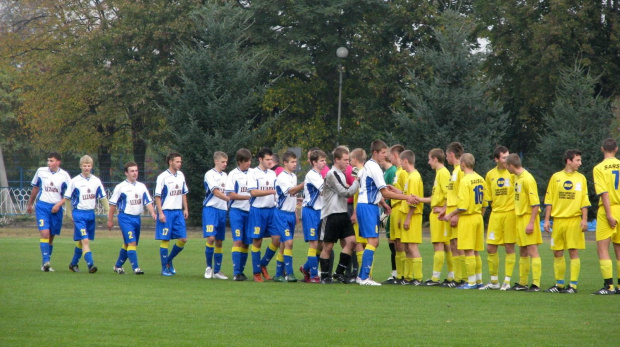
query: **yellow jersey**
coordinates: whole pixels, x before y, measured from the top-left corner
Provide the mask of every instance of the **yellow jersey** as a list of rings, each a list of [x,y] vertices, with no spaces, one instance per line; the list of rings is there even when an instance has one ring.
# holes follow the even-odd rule
[[[610,205],[620,205],[620,192],[619,188],[620,180],[620,160],[614,157],[605,159],[594,167],[593,172],[594,183],[596,194],[600,195],[606,192],[609,194]],[[598,204],[602,207],[602,199]]]
[[[460,170],[460,165],[456,164],[458,165],[454,165],[453,171],[447,186],[447,206],[457,206],[458,199],[457,197],[459,189],[459,183],[464,175],[463,171]]]
[[[485,181],[478,173],[472,172],[474,173],[465,174],[460,181],[457,197],[458,200],[457,205],[457,209],[462,211],[461,215],[481,214],[482,208],[485,202],[485,197],[487,190]]]
[[[404,187],[403,194],[408,195],[414,195],[419,197],[423,197],[424,193],[423,182],[420,174],[416,169],[408,173],[408,178],[406,182]],[[414,214],[422,214],[423,208],[424,203],[419,203],[415,206],[409,205],[405,202],[401,203],[400,211],[405,214],[409,213],[410,208],[414,208]]]
[[[394,187],[402,191],[404,191],[406,182],[408,177],[408,173],[400,166],[398,166],[396,172],[394,176],[394,180],[392,183]],[[391,201],[391,205],[393,209],[400,209],[402,201],[396,199],[392,199]]]
[[[494,212],[506,212],[514,210],[515,203],[514,194],[515,192],[514,187],[515,177],[507,170],[501,170],[497,167],[487,172],[485,181],[489,189],[488,194],[485,194],[485,198],[490,204]]]
[[[539,199],[537,184],[533,176],[525,169],[521,174],[515,176],[515,215],[520,216],[532,213],[532,207],[540,205],[540,197]]]
[[[445,205],[447,196],[447,187],[449,183],[450,178],[450,174],[447,168],[443,167],[436,171],[435,181],[432,189],[431,204],[431,208],[437,207],[441,207]]]
[[[577,217],[582,215],[581,209],[590,206],[588,195],[587,181],[584,175],[578,172],[567,173],[563,170],[554,174],[551,178],[548,185],[545,197],[545,205],[552,205],[551,216],[559,218]]]

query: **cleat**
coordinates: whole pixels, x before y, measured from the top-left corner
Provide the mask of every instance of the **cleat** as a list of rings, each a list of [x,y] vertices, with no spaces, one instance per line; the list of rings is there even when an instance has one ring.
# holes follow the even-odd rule
[[[166,266],[168,270],[168,272],[169,272],[173,275],[177,274],[176,273],[175,267],[173,265],[172,261],[169,261],[166,265]]]
[[[246,278],[243,274],[236,274],[238,275],[234,275],[233,280],[236,281],[243,281],[247,280],[247,276]]]
[[[424,286],[439,286],[443,285],[441,283],[437,281],[432,281],[434,280],[430,279],[426,281],[421,285]]]
[[[360,277],[358,275],[355,279],[355,283],[360,284],[362,281]]]
[[[442,288],[443,287],[453,288],[456,287],[456,282],[452,281],[450,281],[446,279],[441,284]]]
[[[349,283],[348,279],[342,274],[334,274],[332,277],[332,279],[334,283],[347,284]]]
[[[313,277],[311,277],[308,283],[321,283],[321,279],[317,276]]]
[[[382,282],[383,285],[398,284],[400,284],[400,280],[395,279],[397,278],[391,277],[386,280],[387,281]]]
[[[326,277],[322,279],[321,279],[320,283],[323,284],[333,284],[333,281],[331,277]]]
[[[303,274],[304,278],[303,282],[307,282],[308,283],[310,279],[310,275],[308,271],[305,270],[303,266],[302,265],[299,269],[302,274]]]
[[[136,275],[144,275],[144,271],[143,271],[139,268],[137,268],[133,270],[133,273]]]
[[[288,274],[290,275],[286,275],[285,278],[286,282],[296,282],[298,281],[296,277],[292,274]]]
[[[383,284],[376,282],[370,278],[368,278],[364,280],[360,280],[359,284],[365,286],[380,286]]]
[[[417,279],[414,279],[410,281],[407,281],[407,285],[418,286],[422,285],[422,281],[421,281]]]
[[[41,271],[46,272],[55,272],[55,270],[51,267],[49,267],[48,271],[45,271],[44,267],[42,265],[41,270]]]
[[[240,274],[240,275],[243,280],[245,281],[249,280],[247,276],[243,273]]]
[[[510,283],[505,282],[503,283],[502,284],[500,288],[500,291],[505,291],[510,289]]]
[[[213,275],[213,278],[222,280],[226,280],[229,278],[226,275],[221,272],[218,272]]]
[[[211,267],[207,267],[205,271],[204,277],[205,279],[209,279],[213,278],[213,271]]]
[[[612,288],[614,287],[609,288],[603,287],[597,291],[592,293],[592,295],[611,295],[616,294],[616,291]]]
[[[42,271],[47,272],[49,272],[51,267],[50,264],[49,260],[48,262],[45,262],[42,266]]]
[[[113,271],[118,274],[124,275],[125,274],[125,270],[121,267],[118,267],[114,266]]]
[[[264,282],[263,278],[262,278],[260,273],[255,273],[257,274],[253,274],[253,280],[256,282]]]
[[[81,272],[78,266],[79,265],[75,265],[69,264],[69,270],[73,272]]]
[[[563,288],[558,287],[557,285],[553,285],[553,286],[543,292],[550,293],[561,293],[563,289]]]
[[[511,291],[524,291],[528,289],[528,287],[520,284],[519,283],[515,283],[514,286],[513,286],[506,290]]]
[[[618,294],[620,294],[620,286],[616,287],[615,293]]]
[[[95,273],[99,270],[98,269],[96,266],[93,265],[88,267],[89,269],[89,273]]]
[[[166,267],[165,269],[161,271],[161,275],[164,276],[169,277],[174,275],[171,273],[170,272]]]
[[[266,267],[262,266],[261,267],[261,273],[265,280],[270,280],[272,279],[269,275]]]
[[[273,277],[272,281],[275,282],[286,282],[286,280],[284,276],[276,276],[274,277]]]
[[[476,284],[472,285],[468,285],[470,284],[468,283],[461,285],[457,287],[456,288],[456,289],[463,290],[469,290],[478,289],[477,285]]]
[[[495,290],[500,289],[500,284],[498,283],[487,283],[486,285],[482,285],[477,289],[482,290]]]
[[[525,291],[528,292],[539,292],[541,291],[540,287],[537,286],[533,284]]]
[[[569,285],[569,286],[561,291],[561,293],[571,294],[575,294],[577,293],[577,289]]]

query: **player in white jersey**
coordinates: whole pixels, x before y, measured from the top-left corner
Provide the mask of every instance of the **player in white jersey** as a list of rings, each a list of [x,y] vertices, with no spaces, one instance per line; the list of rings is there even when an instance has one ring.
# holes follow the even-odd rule
[[[139,267],[136,248],[138,244],[141,232],[141,216],[145,205],[153,220],[157,218],[153,206],[153,201],[146,186],[142,183],[137,181],[139,172],[138,165],[134,162],[129,162],[124,165],[124,171],[126,180],[118,184],[115,188],[109,201],[110,207],[107,225],[110,230],[112,230],[115,210],[119,209],[118,219],[118,223],[122,233],[124,242],[115,265],[113,271],[119,274],[126,274],[123,265],[128,258],[130,261],[134,274],[139,275],[145,274]]]
[[[50,262],[53,249],[53,240],[55,236],[60,234],[62,225],[63,215],[63,196],[69,184],[71,179],[68,173],[64,170],[60,168],[61,162],[61,157],[59,153],[55,152],[48,153],[47,167],[42,167],[37,170],[31,184],[33,188],[27,206],[27,212],[32,214],[34,201],[37,200],[36,209],[36,219],[38,228],[40,232],[40,248],[42,256],[42,263],[41,270],[45,272],[54,271],[50,266]]]
[[[230,199],[229,206],[229,220],[232,233],[233,245],[231,254],[233,266],[233,279],[236,281],[242,281],[247,280],[244,271],[248,256],[248,247],[252,242],[247,230],[248,224],[250,206],[249,201],[251,197],[247,189],[248,174],[252,157],[251,153],[248,149],[242,148],[237,151],[235,158],[238,166],[228,174],[225,187],[225,191]]]
[[[275,197],[275,184],[276,176],[274,171],[267,168],[272,167],[272,151],[268,148],[263,147],[259,150],[258,155],[259,165],[249,174],[248,183],[248,190],[251,196],[250,203],[249,223],[248,228],[252,242],[252,252],[253,274],[254,281],[259,282],[263,282],[261,275],[267,280],[272,280],[267,271],[267,266],[275,254],[280,244],[280,238],[277,232],[277,227],[273,216],[276,204]],[[266,250],[263,258],[261,260],[260,253],[262,242],[262,238],[271,236],[272,242]]]
[[[160,257],[163,276],[170,276],[175,275],[176,271],[173,265],[173,260],[183,249],[187,241],[187,233],[185,221],[189,216],[187,198],[188,188],[183,174],[180,170],[182,165],[182,158],[179,153],[173,152],[167,155],[167,161],[169,168],[158,176],[156,183],[155,194],[155,201],[158,213],[158,218],[156,224],[155,240],[161,240],[160,247]],[[177,240],[169,254],[169,241],[176,238]]]
[[[80,159],[81,174],[72,179],[66,192],[63,199],[70,199],[72,208],[72,218],[74,222],[74,241],[76,241],[76,246],[73,258],[68,268],[74,272],[79,272],[78,263],[83,253],[89,269],[89,273],[95,273],[97,268],[94,264],[92,254],[90,250],[89,240],[93,240],[95,236],[95,214],[94,210],[98,199],[103,206],[106,214],[109,212],[109,206],[105,190],[99,178],[91,174],[93,165],[93,161],[90,156],[86,155]]]
[[[293,240],[297,217],[295,213],[297,205],[297,199],[296,195],[303,189],[303,182],[297,185],[297,177],[294,171],[297,166],[297,157],[293,152],[287,151],[283,156],[283,171],[277,176],[276,183],[276,191],[277,195],[276,208],[274,215],[277,227],[277,232],[280,237],[280,249],[276,257],[277,262],[276,273],[273,279],[276,282],[296,282],[297,280],[294,275],[292,254]],[[286,271],[286,276],[283,275]]]
[[[207,238],[205,251],[206,263],[205,278],[228,279],[221,271],[221,265],[223,257],[222,250],[222,242],[225,238],[226,224],[227,204],[230,199],[225,193],[225,183],[227,179],[227,175],[224,171],[227,165],[228,157],[226,153],[217,150],[214,154],[214,168],[210,170],[205,174],[204,183],[206,194],[203,203],[202,219],[203,231],[203,237]]]
[[[360,272],[360,285],[382,285],[369,278],[369,276],[374,257],[375,250],[379,243],[379,229],[380,217],[378,204],[383,200],[383,197],[390,199],[407,200],[408,204],[413,205],[415,201],[413,196],[408,196],[389,190],[387,185],[384,180],[383,173],[379,164],[384,160],[387,154],[387,145],[382,140],[374,140],[371,145],[372,158],[366,162],[359,178],[360,184],[359,196],[356,209],[357,219],[360,230],[360,237],[367,238],[368,242],[362,257],[362,266]]]

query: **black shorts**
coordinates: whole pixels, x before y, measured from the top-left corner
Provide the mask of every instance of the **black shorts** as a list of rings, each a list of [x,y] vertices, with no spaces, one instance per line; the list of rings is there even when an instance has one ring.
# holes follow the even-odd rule
[[[338,213],[332,214],[328,216],[321,221],[321,229],[320,240],[324,242],[336,243],[341,239],[351,236],[355,235],[353,227],[350,218],[346,212],[344,213]]]

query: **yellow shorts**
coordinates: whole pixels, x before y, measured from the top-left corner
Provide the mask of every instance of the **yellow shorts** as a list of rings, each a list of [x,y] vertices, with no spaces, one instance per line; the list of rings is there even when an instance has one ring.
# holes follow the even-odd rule
[[[359,234],[359,225],[358,223],[354,223],[353,226],[355,234],[356,239],[356,243],[360,243],[365,244],[367,243],[367,238],[360,237]]]
[[[458,250],[467,250],[484,251],[484,223],[481,214],[472,214],[470,215],[460,215],[458,226]]]
[[[585,249],[585,234],[581,228],[581,216],[576,217],[562,218],[554,218],[550,244],[552,250],[581,249]]]
[[[534,222],[534,231],[530,234],[526,234],[525,230],[531,218],[531,214],[524,214],[516,217],[517,243],[520,247],[532,245],[537,245],[542,243],[542,237],[540,227],[540,217],[541,216],[537,215]]]
[[[403,231],[402,222],[403,224],[405,219],[406,215],[400,211],[400,203],[396,209],[392,209],[390,217],[390,240],[400,239]],[[399,228],[398,224],[399,219],[402,224]]]
[[[447,222],[438,219],[438,214],[431,212],[429,216],[430,227],[431,241],[432,243],[436,243],[440,242],[449,244],[450,238]]]
[[[409,230],[403,229],[401,237],[401,243],[415,243],[419,244],[422,243],[422,214],[413,214],[411,218],[410,223]]]
[[[448,231],[448,234],[450,239],[454,239],[458,238],[458,224],[457,227],[451,227],[449,222],[450,221],[446,222],[446,227]],[[456,206],[450,206],[446,208],[446,215],[450,214],[452,211],[456,210]]]
[[[597,215],[596,236],[596,241],[604,240],[610,238],[613,243],[620,243],[620,232],[618,232],[618,225],[612,229],[608,224],[604,207],[601,201],[601,205],[599,207]],[[611,207],[612,215],[616,221],[620,222],[620,205],[612,205]]]
[[[492,212],[490,216],[487,232],[487,244],[500,245],[507,243],[516,243],[517,238],[516,229],[516,216],[514,210],[513,211],[501,212]]]

